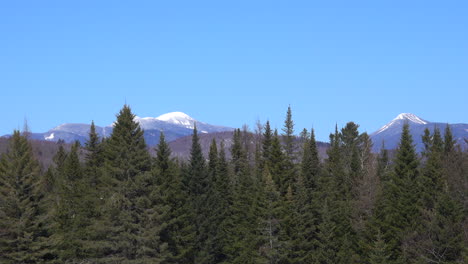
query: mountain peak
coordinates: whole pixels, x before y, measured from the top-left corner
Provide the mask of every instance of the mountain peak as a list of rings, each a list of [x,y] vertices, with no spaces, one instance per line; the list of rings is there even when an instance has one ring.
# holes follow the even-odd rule
[[[191,117],[188,115],[182,112],[171,112],[159,116],[156,118],[157,120],[169,122],[175,124],[187,126],[192,126],[192,125],[196,120]]]
[[[395,118],[393,120],[382,127],[377,131],[372,134],[374,135],[380,133],[386,130],[395,125],[401,124],[401,120],[410,122],[415,124],[424,125],[429,124],[429,122],[425,120],[424,120],[417,116],[411,113],[401,113]]]
[[[421,124],[428,124],[429,122],[425,120],[424,120],[417,116],[411,113],[401,113],[394,119],[393,120],[393,121],[400,120],[407,120],[414,123]]]

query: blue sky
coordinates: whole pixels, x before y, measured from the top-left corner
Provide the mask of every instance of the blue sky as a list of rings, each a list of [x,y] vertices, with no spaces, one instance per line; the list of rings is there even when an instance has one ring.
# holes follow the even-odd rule
[[[431,121],[468,123],[468,2],[463,1],[81,1],[5,1],[0,4],[0,110],[1,114],[0,134],[10,133],[14,128],[21,128],[25,116],[34,132],[43,132],[64,122],[90,123],[93,119],[99,126],[113,123],[116,114],[126,101],[138,116],[154,116],[173,111],[182,111],[204,122],[236,127],[246,124],[253,128],[257,118],[263,122],[269,119],[274,127],[281,128],[288,105],[291,105],[297,133],[304,128],[314,127],[319,140],[327,140],[336,123],[341,127],[348,121],[357,121],[363,131],[373,132],[402,112],[411,112]]]

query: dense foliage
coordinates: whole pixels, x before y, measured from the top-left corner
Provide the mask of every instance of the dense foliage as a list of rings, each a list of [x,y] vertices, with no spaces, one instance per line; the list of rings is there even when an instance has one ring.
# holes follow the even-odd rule
[[[384,149],[380,154],[371,153],[372,144],[368,135],[360,132],[357,124],[350,122],[330,135],[330,145],[325,158],[319,156],[314,131],[302,130],[300,138],[295,137],[291,108],[287,110],[283,134],[271,129],[268,121],[257,134],[255,151],[248,147],[253,134],[238,129],[234,131],[231,147],[225,150],[224,142],[212,141],[208,157],[203,155],[196,127],[194,128],[190,159],[186,161],[173,158],[163,133],[152,157],[145,143],[142,130],[136,122],[129,106],[125,105],[119,113],[111,137],[100,140],[92,124],[88,142],[83,146],[75,143],[68,152],[60,143],[52,166],[43,170],[33,154],[27,133],[13,132],[8,151],[0,157],[0,263],[370,263],[468,263],[468,154],[455,145],[449,126],[443,133],[436,129],[423,135],[425,150],[420,155],[415,151],[408,124],[404,126],[399,148],[391,153]]]

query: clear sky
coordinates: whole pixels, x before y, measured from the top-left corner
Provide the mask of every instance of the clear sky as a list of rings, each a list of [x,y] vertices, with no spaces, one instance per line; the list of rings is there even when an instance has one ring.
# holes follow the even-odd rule
[[[111,124],[122,105],[127,102],[138,116],[154,116],[173,111],[182,111],[199,120],[214,124],[239,127],[246,123],[252,128],[258,118],[263,122],[269,119],[274,127],[281,128],[288,105],[291,105],[297,131],[314,126],[319,140],[327,140],[336,123],[340,128],[348,121],[357,121],[363,131],[373,132],[402,112],[410,112],[430,121],[468,123],[468,1],[200,1],[194,1],[3,1],[0,6],[0,135],[11,133],[14,128],[21,128],[25,116],[33,132],[44,132],[57,125],[67,122],[88,123],[94,120],[99,125]]]

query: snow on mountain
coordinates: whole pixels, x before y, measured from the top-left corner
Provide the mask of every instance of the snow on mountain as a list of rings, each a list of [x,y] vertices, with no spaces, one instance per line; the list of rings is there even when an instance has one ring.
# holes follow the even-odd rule
[[[167,113],[159,116],[155,119],[159,120],[172,123],[173,124],[182,125],[186,127],[191,128],[193,129],[193,125],[197,121],[188,115],[182,112],[170,112],[172,113]]]
[[[394,120],[407,120],[414,123],[421,124],[426,124],[430,123],[426,121],[413,114],[409,113],[402,113],[398,115]]]
[[[415,146],[418,151],[422,150],[424,146],[421,138],[426,128],[433,132],[436,126],[443,134],[448,123],[430,122],[410,113],[402,113],[375,132],[370,135],[374,143],[373,150],[377,152],[381,149],[383,142],[386,149],[396,149],[400,140],[403,125],[408,122]],[[457,143],[464,147],[466,144],[463,138],[468,138],[468,124],[450,124],[450,127]]]
[[[147,144],[151,146],[157,144],[159,141],[160,132],[165,132],[166,140],[171,141],[181,137],[187,136],[192,134],[195,123],[201,133],[207,133],[228,131],[232,131],[234,128],[213,125],[198,121],[186,114],[181,112],[172,112],[155,117],[145,117],[143,118],[136,116],[135,121],[139,123],[141,128],[144,130],[144,136]],[[44,133],[32,133],[31,137],[38,140],[53,141],[63,140],[68,143],[76,141],[83,143],[87,140],[91,124],[66,123],[58,126]],[[101,137],[107,137],[111,135],[114,124],[104,127],[96,126],[96,133]]]
[[[408,122],[416,124],[426,124],[430,123],[426,121],[413,114],[409,113],[401,113],[395,118],[393,120],[382,127],[377,131],[372,134],[377,134],[382,132],[390,128],[397,123],[406,122]]]

